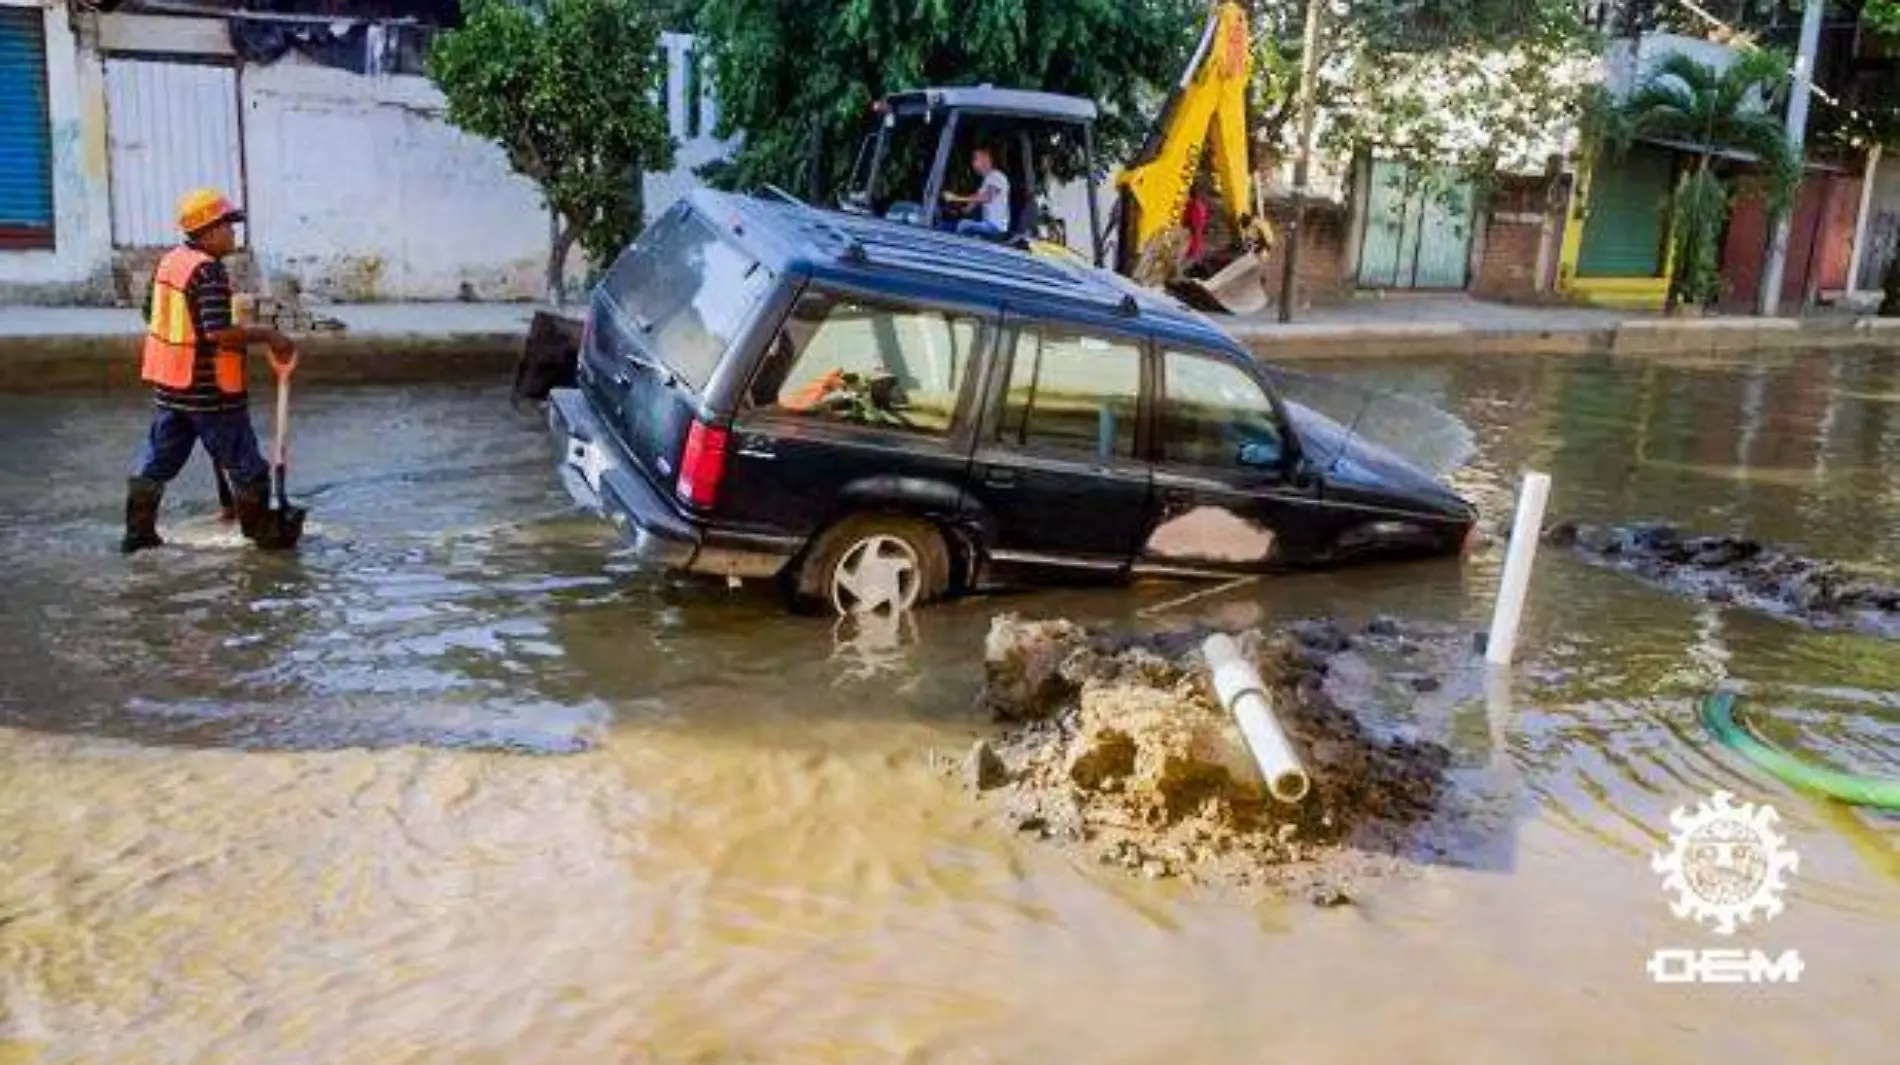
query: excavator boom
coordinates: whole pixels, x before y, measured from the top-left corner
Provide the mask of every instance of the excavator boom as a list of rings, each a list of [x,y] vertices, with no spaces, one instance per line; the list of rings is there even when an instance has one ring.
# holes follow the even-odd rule
[[[1178,281],[1182,219],[1201,161],[1211,148],[1212,173],[1235,230],[1249,249],[1235,264],[1198,289],[1219,309],[1242,312],[1258,309],[1266,300],[1258,281],[1259,253],[1271,238],[1270,229],[1253,218],[1253,190],[1248,158],[1247,95],[1253,63],[1247,14],[1238,2],[1222,0],[1214,5],[1196,51],[1139,154],[1118,178],[1121,222],[1118,270],[1147,284],[1158,285]]]

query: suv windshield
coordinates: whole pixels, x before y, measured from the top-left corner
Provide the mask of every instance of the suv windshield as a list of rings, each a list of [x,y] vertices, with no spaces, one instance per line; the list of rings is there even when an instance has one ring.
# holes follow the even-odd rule
[[[619,311],[640,345],[697,391],[703,389],[731,344],[771,286],[770,272],[726,240],[710,225],[682,205],[664,215],[619,259],[602,285],[606,295]]]

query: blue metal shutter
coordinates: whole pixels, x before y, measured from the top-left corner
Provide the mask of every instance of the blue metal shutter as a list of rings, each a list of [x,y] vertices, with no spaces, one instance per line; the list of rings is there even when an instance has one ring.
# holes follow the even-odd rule
[[[0,246],[50,243],[53,214],[51,187],[51,152],[47,101],[43,10],[37,6],[0,8]]]

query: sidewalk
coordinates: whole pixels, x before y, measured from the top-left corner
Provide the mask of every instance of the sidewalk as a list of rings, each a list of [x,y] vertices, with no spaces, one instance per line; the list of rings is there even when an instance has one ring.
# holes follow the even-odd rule
[[[1877,346],[1900,351],[1900,321],[1830,311],[1803,318],[1714,317],[1692,318],[1567,306],[1532,307],[1492,303],[1457,295],[1384,298],[1366,294],[1343,304],[1309,310],[1284,325],[1271,314],[1224,319],[1224,328],[1263,359],[1273,360],[1458,356],[1487,354],[1602,355],[1732,355],[1755,351]]]
[[[1806,318],[1676,318],[1576,307],[1529,307],[1489,303],[1460,295],[1380,297],[1366,294],[1339,305],[1311,308],[1283,326],[1271,314],[1218,319],[1225,329],[1265,360],[1467,356],[1480,354],[1613,355],[1687,355],[1844,347],[1882,347],[1900,351],[1900,321],[1832,313]],[[503,379],[512,370],[537,307],[532,304],[421,303],[312,306],[310,311],[343,321],[345,331],[304,337],[300,378],[319,381],[393,382],[463,378]],[[126,386],[135,381],[140,319],[131,309],[0,307],[0,391]]]

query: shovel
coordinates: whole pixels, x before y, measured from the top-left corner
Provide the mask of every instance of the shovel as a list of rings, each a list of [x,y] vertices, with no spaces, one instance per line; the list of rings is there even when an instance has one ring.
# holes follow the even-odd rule
[[[272,362],[277,384],[272,471],[274,501],[267,500],[266,509],[259,519],[254,544],[264,550],[287,550],[295,547],[300,539],[307,514],[307,509],[292,506],[287,498],[286,481],[290,380],[295,360],[278,361],[274,356]]]

